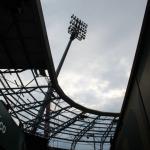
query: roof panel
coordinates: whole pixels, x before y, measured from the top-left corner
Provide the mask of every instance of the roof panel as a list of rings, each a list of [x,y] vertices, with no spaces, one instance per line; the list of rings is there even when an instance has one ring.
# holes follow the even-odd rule
[[[47,47],[49,50],[48,41],[45,40],[46,32],[44,34],[45,28],[43,31],[43,27],[40,22],[44,20],[40,18],[42,11],[39,8],[38,4],[33,0],[29,0],[31,1],[24,1],[19,5],[17,5],[12,9],[6,6],[1,9],[0,17],[2,22],[1,27],[0,33],[1,37],[0,45],[5,50],[0,50],[1,59],[0,68],[2,69],[17,68],[21,69],[24,68],[28,69],[32,68],[43,69],[47,69],[47,64],[48,60],[47,53]]]

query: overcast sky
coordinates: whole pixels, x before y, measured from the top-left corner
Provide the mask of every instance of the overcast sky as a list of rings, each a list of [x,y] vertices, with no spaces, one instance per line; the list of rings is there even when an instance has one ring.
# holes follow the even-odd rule
[[[61,86],[65,93],[75,101],[85,106],[102,111],[108,111],[119,112],[121,107],[129,76],[138,40],[146,5],[147,0],[73,0],[42,0],[43,9],[49,41],[56,68],[70,37],[67,31],[71,15],[74,14],[88,24],[88,27],[86,40],[81,41],[75,40],[72,44],[58,79]]]

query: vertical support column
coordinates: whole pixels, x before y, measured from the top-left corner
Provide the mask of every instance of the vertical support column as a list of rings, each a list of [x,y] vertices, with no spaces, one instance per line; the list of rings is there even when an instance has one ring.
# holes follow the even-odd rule
[[[49,123],[49,118],[51,109],[50,104],[51,106],[51,101],[46,107],[45,120],[45,127],[44,134],[45,138],[49,137],[50,126]]]

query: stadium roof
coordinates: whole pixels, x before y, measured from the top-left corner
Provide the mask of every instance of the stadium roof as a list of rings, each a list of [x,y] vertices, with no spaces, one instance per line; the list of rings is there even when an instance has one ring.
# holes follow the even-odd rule
[[[1,20],[0,31],[1,36],[0,51],[0,67],[1,69],[8,68],[14,68],[18,69],[29,68],[47,69],[49,55],[46,54],[50,53],[50,50],[48,40],[46,35],[46,31],[44,25],[43,17],[41,11],[40,5],[36,5],[40,1],[36,1],[30,0],[26,1],[20,0],[22,1],[16,1],[13,3],[8,2],[10,1],[3,2],[0,6],[0,16]]]

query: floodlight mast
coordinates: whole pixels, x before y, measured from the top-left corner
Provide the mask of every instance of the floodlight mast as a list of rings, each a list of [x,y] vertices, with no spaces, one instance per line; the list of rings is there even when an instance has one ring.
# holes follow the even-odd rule
[[[59,74],[65,59],[67,54],[72,42],[74,39],[78,39],[80,42],[83,38],[84,40],[86,35],[87,29],[87,27],[88,25],[75,16],[73,14],[71,17],[70,26],[68,28],[68,33],[71,34],[70,39],[66,48],[60,62],[56,71],[57,78]]]
[[[62,57],[58,66],[56,70],[56,76],[58,77],[59,74],[64,62],[70,47],[72,42],[74,39],[78,39],[80,41],[86,37],[87,27],[88,25],[82,21],[73,14],[71,17],[70,26],[68,28],[68,33],[70,34],[70,38],[66,48]],[[45,127],[47,131],[51,131],[49,129],[49,116],[51,109],[50,110],[50,105],[52,94],[53,93],[52,88],[49,88],[47,92],[43,101],[43,106],[42,104],[39,110],[35,120],[32,127],[31,132],[33,134],[35,134],[37,129],[39,125],[42,120],[42,116],[44,113],[46,107],[45,122]],[[45,137],[48,137],[48,133],[46,131],[45,133]],[[51,83],[48,84],[51,85]]]

